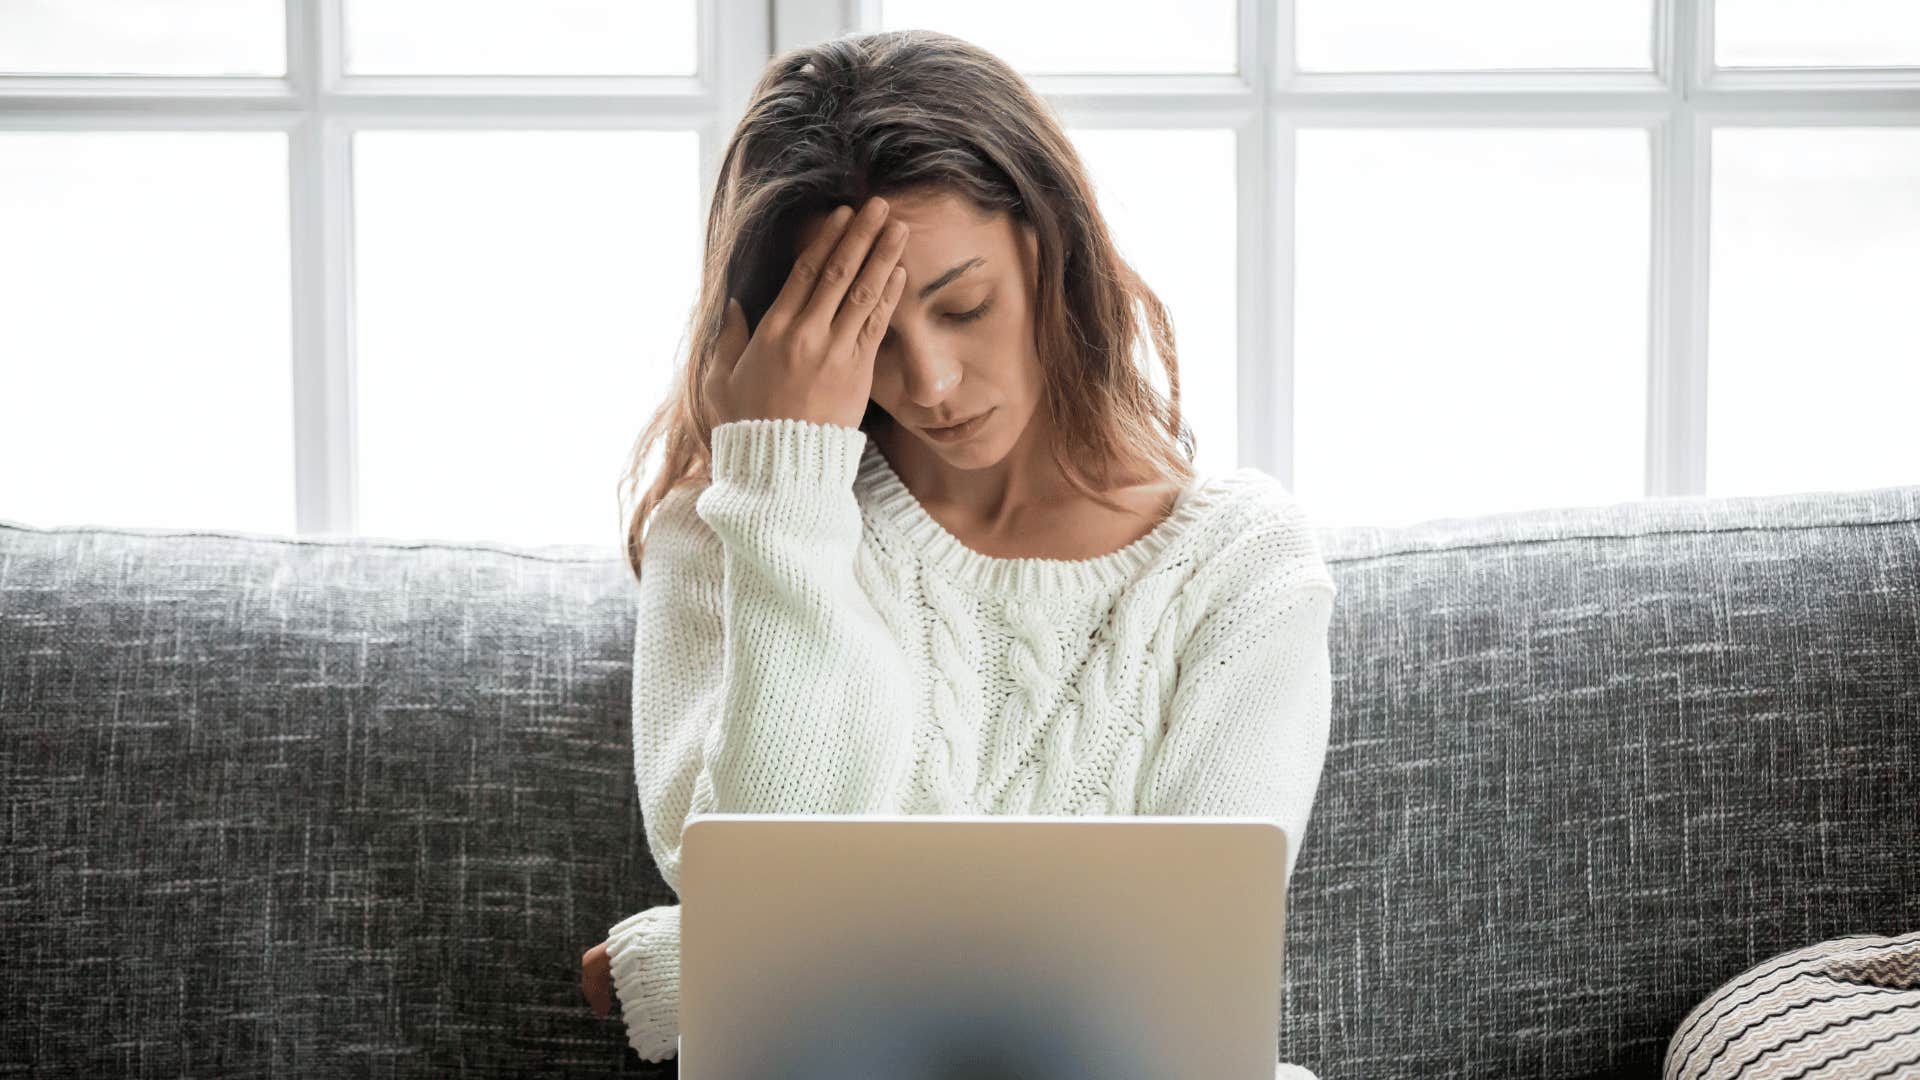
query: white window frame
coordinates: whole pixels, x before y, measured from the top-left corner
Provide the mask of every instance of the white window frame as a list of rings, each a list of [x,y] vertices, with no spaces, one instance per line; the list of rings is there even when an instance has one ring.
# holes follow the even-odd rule
[[[1650,138],[1652,199],[1645,495],[1697,495],[1705,492],[1708,207],[1712,132],[1725,126],[1920,126],[1920,70],[1909,68],[1725,70],[1712,65],[1713,0],[1654,0],[1653,71],[1310,74],[1291,68],[1294,0],[1238,0],[1238,75],[1120,77],[1034,76],[1031,81],[1072,126],[1227,128],[1237,133],[1236,189],[1241,215],[1236,256],[1238,458],[1293,486],[1293,199],[1267,196],[1294,190],[1296,131],[1323,127],[1555,126],[1640,127]],[[698,74],[691,77],[505,77],[347,76],[342,69],[341,0],[287,0],[285,77],[136,77],[0,76],[0,129],[276,131],[289,135],[296,525],[300,534],[355,534],[355,492],[352,137],[355,131],[400,127],[694,130],[700,139],[702,221],[724,147],[767,60],[779,50],[877,24],[878,0],[697,0]]]

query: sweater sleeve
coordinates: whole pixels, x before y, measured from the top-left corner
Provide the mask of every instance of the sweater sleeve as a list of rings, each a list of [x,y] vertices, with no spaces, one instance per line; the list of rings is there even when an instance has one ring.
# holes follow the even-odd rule
[[[867,436],[855,428],[790,419],[753,419],[722,424],[713,431],[712,481],[702,489],[677,489],[658,505],[646,536],[637,604],[632,683],[635,773],[649,848],[666,884],[679,894],[682,831],[690,818],[702,812],[832,814],[901,813],[912,767],[913,680],[904,655],[853,573],[863,526],[852,485]],[[647,1061],[677,1054],[680,908],[676,903],[639,911],[609,929],[608,950],[631,1046]]]
[[[1328,747],[1331,713],[1330,620],[1336,589],[1304,514],[1289,500],[1284,511],[1242,532],[1213,563],[1220,569],[1207,594],[1217,599],[1179,649],[1176,681],[1162,736],[1147,765],[1139,814],[1253,817],[1279,822],[1287,833],[1286,870],[1289,882],[1304,838]]]

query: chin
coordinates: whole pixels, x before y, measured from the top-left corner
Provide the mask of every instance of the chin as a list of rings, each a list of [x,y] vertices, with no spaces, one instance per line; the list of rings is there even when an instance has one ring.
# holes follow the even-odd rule
[[[990,416],[985,427],[972,438],[961,442],[945,442],[917,432],[921,443],[944,459],[957,463],[965,462],[974,467],[982,467],[998,460],[1004,450],[1000,445],[996,423],[1001,418],[997,416]]]
[[[957,464],[964,463],[972,467],[984,467],[999,460],[1000,450],[993,440],[984,437],[959,445],[944,444],[926,438],[922,442],[941,457]]]

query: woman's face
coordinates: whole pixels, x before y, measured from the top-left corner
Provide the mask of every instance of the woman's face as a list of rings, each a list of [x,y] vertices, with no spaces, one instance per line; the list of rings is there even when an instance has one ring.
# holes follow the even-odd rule
[[[888,220],[904,220],[911,230],[899,264],[906,269],[905,286],[875,357],[871,396],[912,439],[958,468],[979,468],[1002,460],[1026,432],[1041,402],[1042,378],[1035,337],[1032,295],[1037,241],[1004,212],[983,220],[968,201],[941,191],[934,194],[904,193],[887,196]],[[983,414],[986,418],[959,439],[942,439],[927,431]],[[824,224],[824,213],[801,224],[795,250],[803,250]]]

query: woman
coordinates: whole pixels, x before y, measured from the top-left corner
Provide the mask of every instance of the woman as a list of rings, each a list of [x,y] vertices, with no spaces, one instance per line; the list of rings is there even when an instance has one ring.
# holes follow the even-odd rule
[[[631,518],[627,556],[639,583],[633,682],[635,769],[649,845],[665,882],[678,893],[682,827],[697,812],[1253,815],[1285,826],[1291,875],[1324,762],[1330,705],[1328,626],[1335,589],[1303,509],[1275,480],[1252,468],[1197,477],[1179,407],[1179,372],[1165,308],[1113,248],[1082,166],[1049,109],[1003,61],[959,39],[920,29],[842,37],[776,57],[728,147],[713,205],[692,351],[675,394],[641,433],[628,482],[663,434],[664,464]],[[617,991],[632,1047],[650,1062],[676,1053],[679,906],[665,904],[624,918],[583,960],[585,993],[602,1016]],[[1171,393],[1163,399],[1135,361],[1135,303],[1146,312]],[[1277,1076],[1313,1075],[1283,1062]]]

